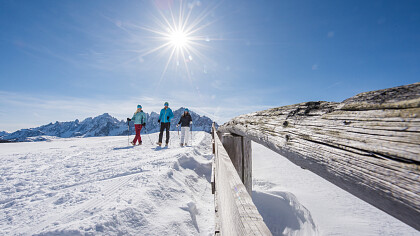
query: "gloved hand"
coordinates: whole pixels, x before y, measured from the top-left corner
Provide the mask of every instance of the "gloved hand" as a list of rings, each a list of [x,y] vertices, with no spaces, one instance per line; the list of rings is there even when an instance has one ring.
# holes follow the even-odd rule
[[[127,122],[130,122],[132,120],[129,118],[127,118]]]
[[[190,125],[191,124],[194,122],[190,121]]]
[[[145,127],[146,127],[146,123],[143,123],[142,126]]]
[[[167,116],[167,120],[169,121],[169,116]]]
[[[179,127],[179,124],[177,124],[176,127]]]
[[[160,119],[159,118],[158,123],[160,123]]]

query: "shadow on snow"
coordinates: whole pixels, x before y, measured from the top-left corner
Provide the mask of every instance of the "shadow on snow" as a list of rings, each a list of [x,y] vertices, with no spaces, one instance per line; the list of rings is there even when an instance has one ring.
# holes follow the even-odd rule
[[[125,147],[116,147],[112,149],[114,150],[121,150],[134,148],[134,146],[127,146]]]
[[[270,230],[273,236],[282,235],[316,235],[318,234],[316,226],[309,211],[304,206],[300,204],[296,197],[292,193],[284,192],[267,192],[269,193],[254,191],[252,193],[253,201],[267,226]]]

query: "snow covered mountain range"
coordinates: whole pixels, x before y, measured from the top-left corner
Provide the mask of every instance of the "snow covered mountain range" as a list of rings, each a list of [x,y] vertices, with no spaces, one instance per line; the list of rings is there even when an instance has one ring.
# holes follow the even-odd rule
[[[128,131],[127,122],[124,120],[119,120],[106,113],[93,118],[89,117],[82,121],[77,120],[66,122],[57,122],[30,129],[22,129],[12,133],[0,132],[0,140],[5,141],[19,142],[36,141],[45,141],[57,137],[61,138],[80,137],[116,136],[123,135],[127,135]],[[191,110],[190,112],[193,122],[193,131],[203,131],[210,132],[213,120],[205,116],[201,116]],[[158,122],[159,114],[155,112],[151,112],[150,114],[146,113],[147,119],[146,128],[142,130],[142,133],[153,133],[159,131],[160,125]],[[173,112],[174,116],[171,123],[171,130],[173,131],[177,130],[176,126],[184,110],[182,107]],[[133,122],[130,122],[130,134],[135,134],[134,126]]]

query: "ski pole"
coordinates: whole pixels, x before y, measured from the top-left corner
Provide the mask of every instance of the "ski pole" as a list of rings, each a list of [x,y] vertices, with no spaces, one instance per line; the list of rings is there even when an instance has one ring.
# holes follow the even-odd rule
[[[191,146],[193,146],[193,140],[192,133],[192,129],[193,125],[191,121],[191,127],[190,131],[191,135]]]
[[[127,119],[128,131],[128,146],[129,144],[129,121]]]
[[[149,140],[152,146],[153,144],[153,143],[146,129],[147,128],[144,129],[146,134],[147,135]]]
[[[177,128],[178,134],[179,142],[181,142],[181,138],[179,134],[179,126],[177,124]]]
[[[150,136],[147,131],[146,127],[144,127],[144,130],[146,134],[147,135],[149,140],[151,144],[152,146],[153,144],[153,143],[150,137]],[[146,118],[147,123],[148,121],[148,119]]]

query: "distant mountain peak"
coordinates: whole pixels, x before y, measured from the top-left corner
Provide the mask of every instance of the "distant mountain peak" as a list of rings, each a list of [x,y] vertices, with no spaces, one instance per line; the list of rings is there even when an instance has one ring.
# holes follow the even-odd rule
[[[103,114],[96,117],[95,118],[103,117],[107,117],[114,118],[108,113],[103,113]]]

